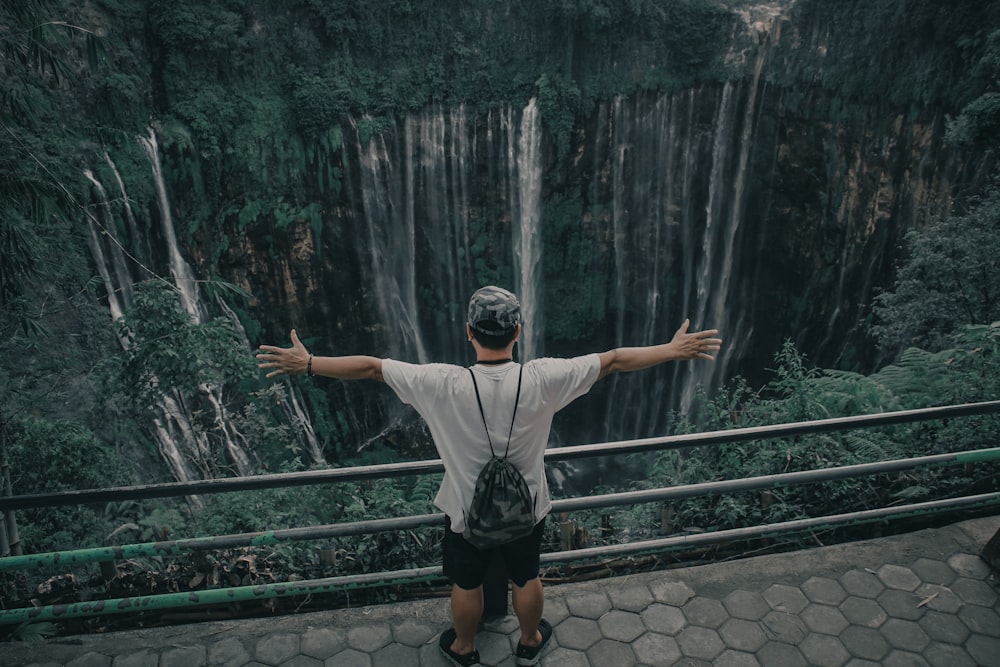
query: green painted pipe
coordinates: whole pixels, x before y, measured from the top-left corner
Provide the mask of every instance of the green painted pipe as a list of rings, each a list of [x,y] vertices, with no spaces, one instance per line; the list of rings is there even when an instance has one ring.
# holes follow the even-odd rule
[[[430,514],[309,527],[284,529],[249,533],[190,538],[177,540],[52,552],[0,558],[0,572],[59,566],[73,566],[96,562],[122,560],[133,558],[176,556],[193,552],[252,546],[271,546],[290,541],[323,539],[396,530],[405,530],[430,525],[443,525],[444,514]]]
[[[199,607],[208,605],[339,592],[359,588],[390,584],[396,585],[431,581],[443,578],[442,567],[436,566],[396,571],[270,584],[111,599],[30,608],[10,609],[0,612],[0,624],[51,621],[90,616],[100,616],[136,613],[147,611]]]
[[[152,610],[200,607],[206,605],[325,593],[389,584],[405,584],[429,581],[442,577],[442,567],[432,567],[282,583],[115,599],[31,608],[8,609],[0,612],[0,625],[141,612]],[[972,496],[800,520],[693,535],[677,536],[646,541],[543,554],[540,562],[580,561],[674,550],[699,545],[743,539],[776,536],[805,530],[866,523],[896,518],[927,515],[936,512],[1000,505],[1000,491]]]

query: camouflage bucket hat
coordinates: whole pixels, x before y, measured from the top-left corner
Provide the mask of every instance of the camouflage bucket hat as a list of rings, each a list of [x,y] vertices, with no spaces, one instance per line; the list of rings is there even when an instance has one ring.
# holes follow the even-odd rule
[[[520,323],[520,305],[516,296],[508,290],[494,286],[487,286],[476,291],[470,299],[468,313],[468,322],[471,327],[481,333],[489,335],[503,334],[512,330]]]

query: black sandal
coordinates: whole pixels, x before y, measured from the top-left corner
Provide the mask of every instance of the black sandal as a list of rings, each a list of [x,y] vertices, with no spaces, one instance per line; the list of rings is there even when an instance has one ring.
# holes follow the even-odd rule
[[[443,655],[453,664],[457,667],[474,667],[480,665],[480,659],[479,652],[476,650],[469,654],[460,655],[451,650],[451,646],[455,641],[457,634],[454,628],[450,628],[442,633],[439,642],[439,647]]]
[[[551,638],[553,630],[551,625],[545,619],[541,619],[539,623],[538,629],[541,635],[541,640],[537,646],[526,646],[519,642],[516,649],[515,658],[515,662],[518,667],[531,667],[537,664],[544,648]]]

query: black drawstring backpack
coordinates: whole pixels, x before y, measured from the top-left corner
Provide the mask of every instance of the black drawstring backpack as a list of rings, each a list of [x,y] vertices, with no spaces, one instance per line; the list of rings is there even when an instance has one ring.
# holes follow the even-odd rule
[[[523,374],[523,365],[519,375],[514,411],[508,437],[507,449],[503,457],[497,456],[492,445],[474,372],[469,368],[475,389],[477,401],[486,431],[492,457],[479,474],[469,512],[465,515],[466,525],[463,537],[478,549],[490,549],[529,535],[534,529],[534,505],[528,486],[521,474],[508,459],[510,441],[517,410]]]

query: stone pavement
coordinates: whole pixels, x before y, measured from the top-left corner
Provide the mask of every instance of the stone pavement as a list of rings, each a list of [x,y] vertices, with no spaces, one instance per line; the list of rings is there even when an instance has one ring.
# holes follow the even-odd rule
[[[989,517],[893,537],[723,563],[548,587],[545,613],[555,632],[539,663],[545,667],[574,666],[624,667],[630,665],[807,666],[929,665],[943,667],[1000,666],[1000,604],[998,576],[977,555],[1000,525],[1000,517]],[[0,666],[67,665],[74,667],[196,667],[204,665],[266,665],[288,667],[377,667],[446,666],[435,644],[439,633],[449,626],[448,603],[444,599],[259,619],[215,622],[54,639],[43,645],[0,644]],[[511,651],[517,639],[516,619],[508,617],[487,623],[477,638],[484,665],[512,667]]]

